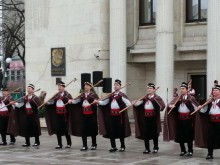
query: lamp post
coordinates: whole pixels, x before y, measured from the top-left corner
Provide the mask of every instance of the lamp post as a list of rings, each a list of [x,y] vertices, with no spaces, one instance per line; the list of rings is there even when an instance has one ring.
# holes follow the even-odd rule
[[[11,61],[12,63],[12,59],[10,58],[6,58],[4,61],[4,56],[0,56],[1,67],[0,70],[1,71],[0,76],[1,83],[0,84],[1,88],[8,86],[7,85],[7,76],[8,78],[7,70],[7,66],[10,65]]]

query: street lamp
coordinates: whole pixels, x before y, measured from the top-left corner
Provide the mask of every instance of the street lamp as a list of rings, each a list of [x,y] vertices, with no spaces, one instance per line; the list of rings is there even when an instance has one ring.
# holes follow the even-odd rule
[[[0,70],[1,74],[0,72],[0,82],[1,80],[0,85],[1,89],[2,87],[6,87],[7,85],[7,75],[8,77],[7,72],[7,66],[10,65],[11,61],[12,63],[12,59],[10,58],[6,58],[4,61],[4,56],[0,56],[1,67]]]

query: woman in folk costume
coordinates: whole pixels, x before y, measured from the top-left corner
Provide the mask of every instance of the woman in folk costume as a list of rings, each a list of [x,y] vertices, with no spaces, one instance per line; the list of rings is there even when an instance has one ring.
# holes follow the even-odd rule
[[[191,115],[191,111],[192,113],[198,105],[198,103],[194,97],[189,94],[188,93],[188,84],[184,82],[180,85],[180,91],[181,95],[178,97],[173,99],[168,105],[168,107],[165,114],[164,125],[164,132],[163,130],[164,136],[164,141],[168,141],[173,140],[178,143],[179,143],[181,151],[180,156],[184,156],[184,155],[188,156],[192,156],[193,154],[193,150],[194,130],[194,119]],[[188,152],[186,151],[185,144],[183,143],[187,143],[188,148]]]
[[[162,111],[165,107],[164,101],[161,98],[161,97],[156,94],[155,93],[155,86],[153,83],[149,83],[147,87],[148,94],[141,100],[137,101],[133,101],[134,107],[135,128],[136,138],[138,138],[142,140],[144,140],[145,145],[145,149],[144,154],[148,154],[151,152],[150,147],[149,140],[153,139],[153,143],[154,145],[153,149],[153,153],[157,153],[159,149],[158,144],[158,140],[159,134],[161,131],[161,126],[160,111]]]
[[[96,137],[98,133],[97,113],[97,105],[95,104],[90,104],[96,99],[98,99],[98,97],[94,90],[93,91],[93,86],[91,82],[85,82],[84,85],[84,91],[82,95],[80,95],[80,97],[73,100],[69,100],[69,103],[72,104],[78,104],[80,105],[78,109],[76,108],[71,111],[79,111],[82,113],[81,118],[81,125],[80,130],[81,128],[81,134],[83,145],[83,146],[81,149],[81,151],[87,151],[88,149],[87,141],[87,137],[91,136],[92,141],[91,150],[96,150],[97,146]]]
[[[39,146],[40,144],[39,136],[41,135],[41,131],[39,118],[38,113],[38,106],[40,106],[40,102],[41,104],[39,97],[34,94],[34,91],[35,87],[33,84],[29,84],[27,88],[27,95],[23,97],[23,102],[21,103],[15,103],[16,109],[16,110],[18,117],[19,135],[25,137],[25,144],[21,145],[24,147],[29,147],[30,145],[30,137],[35,137],[35,141],[33,145],[31,146]]]
[[[125,149],[125,143],[124,139],[129,136],[131,135],[131,131],[127,111],[120,113],[121,110],[131,105],[131,103],[128,99],[126,95],[120,91],[121,87],[121,81],[117,79],[116,78],[114,85],[114,90],[115,90],[110,97],[102,101],[95,101],[95,103],[99,104],[101,109],[100,110],[98,115],[99,121],[99,126],[100,134],[104,136],[102,137],[110,138],[111,147],[110,152],[115,152],[118,150],[116,146],[116,139],[120,139],[121,147],[119,151],[124,153]]]
[[[3,96],[0,99],[0,131],[2,139],[2,143],[0,143],[0,145],[7,145],[6,136],[8,133],[8,125],[11,124],[12,120],[9,120],[10,117],[14,117],[12,116],[11,115],[12,111],[14,111],[14,110],[11,104],[10,104],[13,100],[11,96],[9,95],[8,88],[3,88],[2,92]],[[13,134],[9,134],[10,136],[10,143],[8,144],[14,144],[16,140]],[[9,132],[11,132],[10,130]],[[9,106],[6,106],[7,105]]]
[[[195,145],[198,147],[202,148],[206,148],[208,149],[208,153],[206,159],[213,159],[213,153],[214,149],[220,149],[220,85],[215,85],[212,90],[212,95],[213,97],[206,102],[206,106],[199,106],[198,109],[202,109],[196,114],[195,137]]]
[[[64,82],[60,81],[57,85],[58,85],[58,93],[55,94],[51,100],[50,98],[50,100],[45,107],[46,109],[45,113],[45,117],[49,135],[51,135],[56,134],[57,138],[58,144],[55,148],[56,149],[60,149],[63,147],[62,140],[62,136],[65,136],[66,138],[67,144],[65,148],[70,148],[72,144],[70,135],[68,129],[69,105],[64,105],[69,102],[67,101],[70,99],[72,99],[72,97],[70,93],[69,93],[65,90],[65,86],[66,86]]]

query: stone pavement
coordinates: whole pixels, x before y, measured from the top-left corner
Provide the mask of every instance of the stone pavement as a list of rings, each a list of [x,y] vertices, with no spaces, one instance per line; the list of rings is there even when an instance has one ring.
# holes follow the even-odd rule
[[[194,157],[179,157],[180,150],[178,144],[171,142],[163,142],[160,135],[159,145],[160,149],[158,154],[152,154],[146,155],[142,154],[143,150],[144,150],[143,141],[134,138],[134,135],[126,139],[126,152],[120,153],[122,152],[109,153],[110,145],[109,140],[101,137],[102,136],[97,136],[98,148],[96,151],[89,150],[85,152],[80,151],[81,146],[82,148],[81,138],[72,136],[72,140],[73,144],[71,149],[65,149],[57,150],[53,148],[57,145],[56,136],[48,136],[46,129],[42,129],[43,134],[40,138],[41,142],[41,147],[34,147],[24,148],[21,146],[24,142],[24,138],[18,137],[15,145],[0,146],[0,165],[24,165],[22,164],[31,165],[37,164],[40,165],[104,165],[118,164],[135,165],[146,165],[144,164],[153,165],[216,165],[220,164],[220,150],[215,150],[214,155],[215,159],[211,161],[207,161],[205,158],[208,150],[204,149],[194,148]],[[65,147],[66,142],[63,137],[63,144]],[[90,137],[88,140],[89,147],[91,143]],[[31,139],[32,143],[34,139]],[[151,146],[152,149],[152,143]]]

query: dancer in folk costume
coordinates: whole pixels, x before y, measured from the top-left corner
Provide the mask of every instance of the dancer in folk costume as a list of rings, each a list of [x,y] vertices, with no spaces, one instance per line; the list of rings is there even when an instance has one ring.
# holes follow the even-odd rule
[[[98,133],[97,113],[97,106],[96,104],[92,104],[95,99],[98,99],[98,97],[94,90],[93,89],[93,84],[90,82],[85,82],[84,85],[84,90],[83,94],[79,97],[73,100],[69,100],[69,103],[72,104],[79,104],[78,108],[75,108],[71,111],[77,111],[81,112],[81,124],[80,128],[81,130],[81,134],[83,145],[83,146],[81,149],[81,151],[86,151],[88,148],[87,141],[87,137],[90,137],[91,135],[92,143],[91,150],[96,150],[97,146],[96,137]]]
[[[202,109],[196,115],[195,135],[195,145],[198,147],[202,148],[206,148],[208,149],[208,153],[206,159],[213,159],[213,153],[214,149],[220,149],[220,100],[220,85],[215,85],[212,91],[212,95],[213,97],[206,102],[206,106],[199,106],[198,109]]]
[[[198,105],[198,103],[194,97],[188,94],[188,84],[184,82],[183,82],[180,87],[180,92],[182,94],[178,97],[173,99],[168,105],[168,107],[165,114],[164,125],[164,132],[163,130],[164,136],[164,141],[168,141],[173,140],[178,143],[179,143],[181,151],[180,156],[185,156],[183,155],[192,156],[193,154],[193,150],[194,130],[194,119],[191,115],[191,111],[192,113]],[[184,143],[187,143],[188,147],[188,153],[186,150]]]
[[[120,111],[126,107],[131,105],[131,103],[123,92],[120,91],[121,87],[121,81],[117,79],[116,78],[114,85],[114,90],[115,90],[110,97],[102,101],[95,101],[95,103],[99,104],[101,109],[98,114],[99,122],[99,126],[100,134],[104,137],[109,138],[110,139],[111,147],[110,152],[115,152],[118,150],[116,146],[116,139],[120,139],[121,147],[119,151],[124,152],[126,147],[125,146],[125,138],[130,136],[131,135],[131,131],[127,111],[120,113]]]
[[[153,153],[157,153],[159,149],[158,144],[158,140],[159,134],[161,131],[161,126],[160,111],[161,111],[165,108],[165,104],[161,97],[156,94],[155,93],[155,86],[153,83],[149,83],[147,87],[148,94],[141,100],[132,102],[134,103],[134,108],[135,128],[136,138],[143,140],[144,140],[145,145],[145,149],[144,154],[148,154],[151,152],[150,147],[149,140],[153,140],[154,147],[153,148]]]

